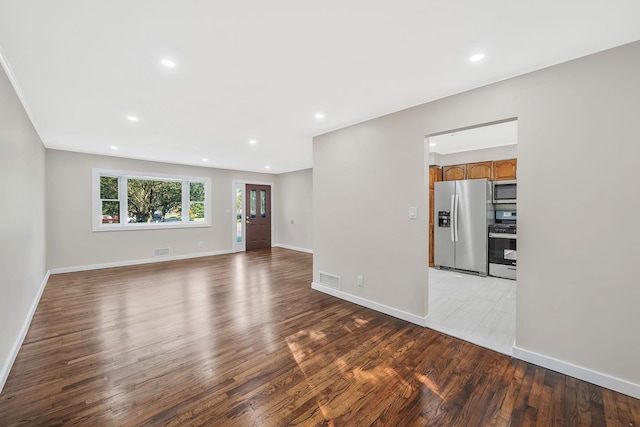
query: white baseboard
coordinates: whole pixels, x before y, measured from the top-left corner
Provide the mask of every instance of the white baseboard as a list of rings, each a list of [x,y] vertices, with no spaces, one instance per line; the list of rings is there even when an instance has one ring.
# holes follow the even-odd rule
[[[49,270],[51,274],[57,274],[92,270],[128,266],[170,261],[180,260],[227,254],[235,253],[232,249],[226,250],[183,255],[179,255],[136,260],[113,262],[109,263],[78,266],[58,268]]]
[[[278,247],[285,248],[283,249],[288,249],[301,252],[309,253],[313,254],[313,250],[311,249],[303,248],[289,245],[283,244],[275,244],[272,246]]]
[[[512,345],[501,345],[486,339],[478,337],[471,333],[466,333],[459,330],[450,329],[440,324],[434,324],[427,315],[425,327],[458,338],[471,343],[509,356],[513,355],[513,349]]]
[[[622,393],[640,400],[640,385],[633,383],[595,371],[547,356],[514,346],[513,351],[513,356],[518,359],[570,376],[577,378],[584,381]]]
[[[353,303],[406,321],[424,327],[426,324],[426,317],[422,317],[372,301],[328,287],[316,282],[312,282],[311,287],[313,289]]]
[[[40,287],[34,299],[18,336],[17,336],[8,358],[4,363],[0,372],[0,391],[1,393],[8,378],[9,374],[29,329],[32,320],[46,285],[50,276],[50,271],[47,272],[41,283]]]
[[[431,328],[450,335],[455,336],[473,343],[508,355],[512,353],[513,357],[584,381],[616,391],[635,398],[640,399],[640,385],[578,366],[524,349],[518,347],[514,345],[511,352],[506,348],[493,348],[488,343],[476,342],[470,337],[459,337],[458,333],[452,335],[450,331],[433,328],[427,317],[422,317],[356,296],[344,292],[312,281],[311,288],[333,296],[418,325]]]

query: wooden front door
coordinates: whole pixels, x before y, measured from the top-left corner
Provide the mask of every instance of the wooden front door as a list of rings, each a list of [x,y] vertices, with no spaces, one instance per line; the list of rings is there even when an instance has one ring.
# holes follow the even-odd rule
[[[271,198],[269,185],[264,185],[246,184],[245,200],[246,246],[246,250],[258,249],[271,247]]]

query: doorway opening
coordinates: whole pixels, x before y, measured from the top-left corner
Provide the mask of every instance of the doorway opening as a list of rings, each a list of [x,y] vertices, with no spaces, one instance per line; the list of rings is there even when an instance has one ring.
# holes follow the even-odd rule
[[[493,199],[494,182],[517,181],[517,118],[428,135],[425,139],[429,185],[429,313],[426,326],[491,349],[511,355],[515,336],[516,281],[502,277],[489,268],[491,254],[489,242],[489,228],[499,223],[506,227],[513,226],[513,234],[515,239],[517,203],[497,203]],[[476,230],[465,230],[463,224],[454,222],[456,209],[462,209],[462,202],[456,204],[455,191],[452,203],[450,196],[438,206],[437,197],[455,181],[475,181],[485,179],[487,183],[482,186],[485,203],[478,215],[487,217],[485,222],[482,218],[467,226]],[[463,262],[468,257],[481,259],[480,264],[472,269],[481,273],[474,275],[459,271],[470,269],[463,263],[458,270],[455,263],[458,255]],[[464,231],[473,236],[473,246],[458,245]],[[516,253],[515,246],[504,252],[515,263]],[[470,210],[457,217],[461,221],[469,219],[472,214]],[[456,234],[455,225],[459,227]]]

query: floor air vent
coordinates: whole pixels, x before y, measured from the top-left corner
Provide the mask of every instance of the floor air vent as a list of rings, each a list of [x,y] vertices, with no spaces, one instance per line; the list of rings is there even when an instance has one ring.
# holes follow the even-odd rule
[[[154,255],[155,257],[168,256],[170,255],[170,248],[157,248],[155,249],[154,250]]]
[[[340,290],[341,286],[341,278],[340,276],[322,272],[320,272],[319,275],[320,283],[324,285],[335,289]]]

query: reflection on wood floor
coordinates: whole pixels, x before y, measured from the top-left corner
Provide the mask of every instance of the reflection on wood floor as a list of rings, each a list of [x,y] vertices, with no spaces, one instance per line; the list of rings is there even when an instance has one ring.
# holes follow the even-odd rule
[[[179,426],[190,425],[240,426],[331,425],[426,426],[541,425],[640,425],[640,401],[500,354],[440,333],[408,323],[312,290],[312,255],[276,248],[246,253],[51,276],[26,339],[0,398],[1,425]]]

